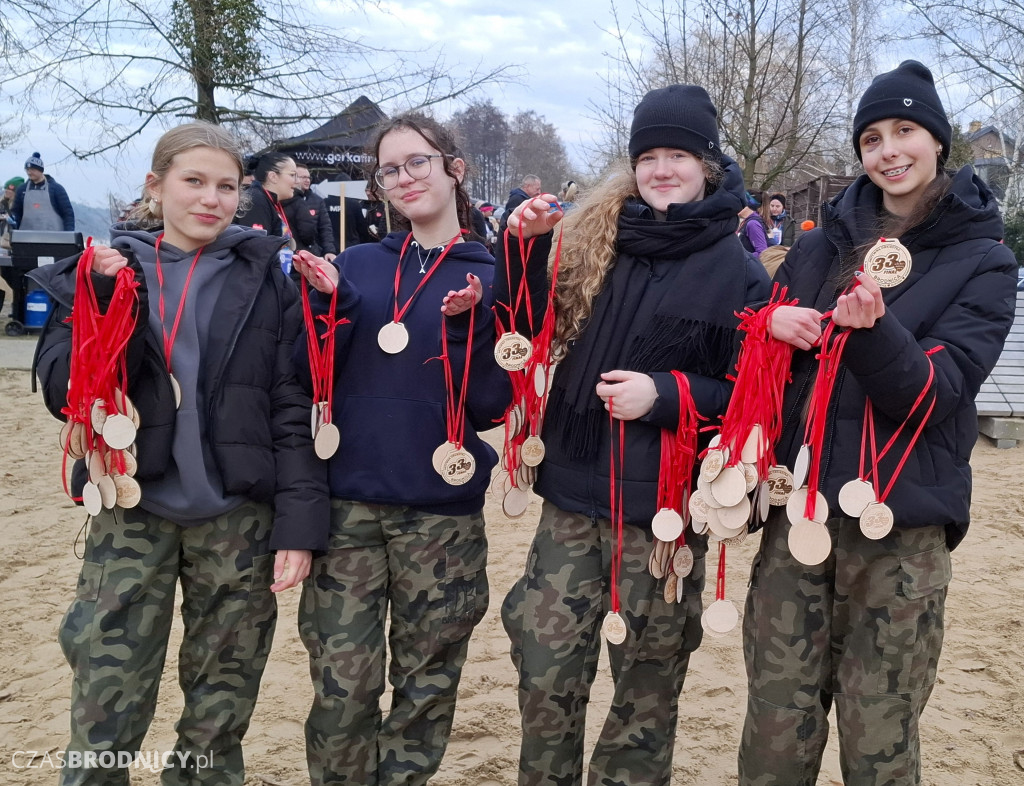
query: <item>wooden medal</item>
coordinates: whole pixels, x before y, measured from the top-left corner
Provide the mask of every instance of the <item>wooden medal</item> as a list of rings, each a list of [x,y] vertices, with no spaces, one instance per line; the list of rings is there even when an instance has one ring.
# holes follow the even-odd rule
[[[135,457],[125,449],[120,451],[109,451],[106,456],[105,461],[105,465],[106,473],[112,475],[122,475],[132,477],[137,473],[137,461]],[[125,469],[123,473],[118,472],[116,457],[120,457],[124,464]]]
[[[494,357],[499,366],[508,371],[518,371],[525,367],[532,354],[532,343],[524,336],[516,332],[510,332],[502,335],[495,344],[494,351]]]
[[[113,403],[116,411],[130,418],[137,429],[140,427],[140,420],[137,408],[134,405],[130,398],[119,389],[115,388]]]
[[[124,509],[132,508],[138,505],[141,500],[142,494],[140,484],[131,477],[127,475],[117,475],[113,477],[116,494],[116,505]]]
[[[726,458],[724,450],[714,449],[710,449],[706,454],[704,459],[701,464],[700,474],[700,478],[707,483],[714,481],[723,470]]]
[[[793,477],[788,468],[782,465],[773,465],[769,471],[767,482],[768,486],[768,498],[771,505],[780,506],[785,506],[793,492],[797,487]]]
[[[681,603],[684,597],[685,583],[683,580],[684,577],[676,573],[677,578],[676,587],[676,603]]]
[[[95,484],[98,483],[99,478],[107,473],[104,459],[99,450],[93,450],[88,453],[86,457],[86,463],[89,480]]]
[[[322,460],[326,460],[332,457],[336,452],[340,444],[340,432],[336,424],[332,422],[327,422],[321,424],[317,431],[314,441],[314,448],[317,456]]]
[[[689,545],[684,544],[675,551],[672,564],[674,573],[681,578],[684,578],[691,573],[695,562],[693,552]]]
[[[381,328],[378,333],[378,345],[385,352],[389,354],[397,354],[401,352],[408,346],[409,340],[409,334],[404,324],[400,322],[390,321]]]
[[[538,364],[535,368],[534,377],[534,382],[535,392],[538,398],[543,398],[549,388],[548,374],[543,365]]]
[[[832,550],[831,537],[826,526],[805,519],[793,525],[788,534],[788,544],[791,555],[799,562],[804,565],[811,566],[818,565],[828,557]]]
[[[734,536],[747,525],[750,517],[751,509],[751,503],[748,497],[742,496],[737,504],[729,507],[723,507],[717,511],[718,516],[718,520],[724,530],[736,530],[726,537]]]
[[[97,398],[93,403],[90,412],[90,420],[93,431],[96,434],[102,435],[103,431],[104,423],[107,417],[107,413],[105,401],[101,398]]]
[[[104,424],[103,439],[110,448],[120,450],[127,449],[135,440],[137,430],[131,419],[123,414],[118,413],[108,417]]]
[[[112,509],[117,503],[117,490],[113,478],[109,475],[105,474],[100,477],[96,483],[101,499],[102,506],[107,509]]]
[[[443,475],[443,471],[445,460],[450,453],[456,449],[456,445],[450,441],[445,441],[434,450],[431,461],[433,467],[439,475]]]
[[[766,522],[770,512],[771,500],[771,485],[769,480],[765,480],[759,488],[757,510],[758,515],[761,522]]]
[[[182,401],[182,392],[180,384],[177,380],[173,373],[169,373],[169,378],[175,403],[175,409],[180,409]]]
[[[502,503],[503,512],[510,518],[517,518],[522,516],[525,512],[529,504],[529,494],[527,490],[513,486],[504,496]]]
[[[736,465],[723,469],[711,483],[711,490],[713,498],[723,507],[731,507],[737,505],[746,495],[746,481],[743,471]]]
[[[530,435],[523,443],[520,450],[520,454],[523,464],[532,467],[538,466],[542,461],[545,455],[545,447],[541,438],[536,435]]]
[[[657,546],[651,551],[648,563],[648,567],[649,571],[654,578],[659,579],[663,577],[661,570],[661,561],[659,557]]]
[[[804,516],[809,488],[804,486],[793,493],[786,505],[787,516],[794,527],[797,523],[808,521]],[[816,492],[815,507],[815,523],[822,524],[827,520],[829,513],[826,499],[821,492]]]
[[[811,456],[810,445],[803,444],[799,450],[794,463],[794,467],[792,472],[793,484],[794,489],[800,488],[806,484],[810,465]]]
[[[881,239],[866,254],[864,260],[864,271],[874,279],[881,288],[892,288],[902,283],[909,277],[912,267],[911,256],[907,248],[895,239]]]
[[[752,427],[741,451],[741,461],[747,464],[754,464],[760,459],[763,454],[765,449],[762,429],[760,425],[755,423]]]
[[[676,597],[679,580],[675,573],[669,572],[665,578],[665,582],[663,588],[663,597],[666,603],[670,605],[676,603]]]
[[[82,497],[83,505],[90,516],[97,516],[103,509],[103,504],[101,495],[98,487],[90,481],[87,481],[83,488]]]
[[[860,517],[865,508],[876,500],[874,489],[869,482],[859,478],[847,482],[841,487],[838,497],[839,506],[846,515],[852,518]]]
[[[885,503],[873,501],[864,508],[860,516],[860,528],[865,537],[874,540],[878,540],[884,537],[892,531],[894,523],[894,517],[892,511]]]
[[[755,464],[741,463],[740,467],[744,474],[746,485],[745,489],[746,493],[751,493],[758,487],[759,479],[757,469]]]
[[[475,459],[468,450],[461,448],[452,451],[445,457],[441,475],[444,480],[451,485],[463,485],[471,479],[475,472]]]
[[[738,621],[738,612],[734,604],[730,600],[722,599],[712,603],[702,616],[702,623],[705,629],[709,629],[718,634],[725,634],[734,629]]]
[[[627,635],[627,626],[621,616],[616,612],[609,612],[604,619],[602,625],[602,631],[609,644],[620,645],[625,642]]]
[[[660,541],[673,542],[682,534],[684,527],[682,516],[677,512],[670,508],[663,508],[655,514],[652,520],[652,530],[654,534]]]
[[[506,421],[508,425],[508,430],[510,437],[518,436],[522,429],[525,421],[523,415],[523,410],[519,404],[510,407],[506,416]]]
[[[699,490],[695,490],[691,495],[688,501],[688,508],[692,521],[704,524],[707,522],[708,514],[708,504],[703,493]]]
[[[709,508],[714,508],[716,509],[722,507],[721,503],[717,500],[712,492],[711,484],[698,475],[697,482],[697,489],[703,497],[705,502]]]

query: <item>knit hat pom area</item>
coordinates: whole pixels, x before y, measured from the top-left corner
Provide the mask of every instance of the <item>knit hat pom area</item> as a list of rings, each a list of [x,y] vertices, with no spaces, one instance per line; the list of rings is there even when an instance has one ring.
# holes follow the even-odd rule
[[[877,121],[893,118],[908,120],[917,124],[929,131],[942,145],[941,162],[945,163],[950,153],[952,130],[941,101],[936,90],[930,70],[920,62],[913,60],[906,60],[893,70],[876,76],[861,98],[855,115],[853,127],[853,144],[857,157],[861,161],[860,136],[867,127]]]
[[[705,89],[695,85],[672,85],[647,92],[634,111],[628,147],[629,156],[635,160],[642,152],[656,148],[669,148],[682,150],[698,155],[710,154],[714,159],[721,159],[721,152],[717,122],[717,111]]]
[[[39,152],[34,152],[30,158],[25,163],[25,169],[34,168],[44,172],[44,166]]]

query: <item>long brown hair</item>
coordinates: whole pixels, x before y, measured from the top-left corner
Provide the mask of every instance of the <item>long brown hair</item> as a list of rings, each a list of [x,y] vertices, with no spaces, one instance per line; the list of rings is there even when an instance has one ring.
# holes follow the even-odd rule
[[[463,154],[453,131],[431,117],[420,113],[411,112],[397,116],[378,128],[377,134],[370,150],[373,160],[367,167],[368,190],[374,199],[383,201],[391,212],[393,228],[411,229],[410,222],[398,211],[392,209],[387,197],[387,192],[380,188],[374,176],[379,163],[379,152],[382,140],[389,132],[405,129],[413,131],[425,140],[430,147],[441,153],[445,173],[456,182],[455,193],[457,217],[461,228],[469,230],[471,239],[484,240],[474,233],[471,213],[472,203],[463,185],[469,172],[469,162]],[[466,168],[461,179],[457,176],[452,163],[455,158],[463,159]]]
[[[596,187],[583,193],[577,208],[569,212],[562,221],[564,237],[561,249],[558,280],[556,284],[556,322],[553,348],[556,355],[565,355],[570,341],[578,338],[591,314],[594,301],[603,288],[607,272],[615,261],[619,217],[629,198],[641,199],[632,163],[624,161],[612,167],[608,177]],[[716,159],[702,156],[701,160],[706,178],[705,194],[714,193],[724,177],[724,169]],[[552,249],[549,265],[553,262],[557,242]]]

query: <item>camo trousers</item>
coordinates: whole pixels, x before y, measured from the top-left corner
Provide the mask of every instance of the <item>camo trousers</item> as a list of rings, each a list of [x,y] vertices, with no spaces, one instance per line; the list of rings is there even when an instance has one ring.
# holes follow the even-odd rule
[[[164,786],[207,785],[238,786],[245,780],[241,742],[249,723],[272,641],[276,619],[276,602],[271,591],[274,555],[268,551],[272,514],[269,506],[249,503],[199,526],[184,527],[138,508],[106,510],[91,520],[76,596],[61,623],[58,640],[73,671],[69,752],[139,751],[153,717],[173,619],[176,583],[181,580],[184,636],[179,653],[179,683],[184,694],[184,711],[176,724],[176,751],[191,754],[191,764],[183,769],[171,757],[172,766],[161,773]],[[82,767],[62,769],[62,786],[127,786],[130,778],[125,768]]]
[[[776,509],[767,523],[753,567],[743,623],[745,661],[749,685],[748,709],[739,753],[740,786],[814,786],[828,734],[827,712],[835,701],[843,781],[850,786],[893,784],[913,786],[920,783],[919,721],[934,684],[943,637],[943,610],[952,567],[943,526],[898,529],[876,542],[861,535],[856,519],[838,518],[828,520],[834,553],[818,566],[803,566],[790,556],[787,541],[789,526],[783,509]]]
[[[300,635],[309,653],[314,699],[306,724],[306,749],[311,783],[374,786],[426,783],[440,765],[451,732],[458,686],[472,631],[484,615],[489,601],[486,568],[487,547],[482,512],[461,516],[433,515],[408,508],[332,500],[330,552],[315,559],[310,577],[305,581],[299,615]],[[393,688],[390,712],[383,718],[379,703],[385,689],[386,623],[390,611],[390,660],[386,675]]]
[[[518,699],[523,719],[519,782],[522,786],[582,784],[585,714],[601,648],[600,629],[604,615],[611,608],[609,578],[613,543],[609,520],[568,513],[545,501],[523,577],[512,588],[502,606],[503,623],[512,643],[511,656],[519,675]],[[629,630],[623,645],[609,645],[609,658],[615,689],[611,706],[590,761],[588,782],[593,786],[669,785],[678,703],[690,656],[702,640],[700,593],[704,587],[706,540],[689,534],[696,558],[692,573],[686,578],[683,603],[665,602],[660,582],[649,573],[648,561],[653,545],[653,533],[628,525],[624,527],[622,565],[619,589],[621,612]]]

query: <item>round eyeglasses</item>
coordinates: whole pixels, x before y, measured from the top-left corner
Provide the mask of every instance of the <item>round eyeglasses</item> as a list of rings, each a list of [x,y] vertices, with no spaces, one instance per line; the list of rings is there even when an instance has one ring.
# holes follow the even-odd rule
[[[423,180],[431,174],[431,159],[446,157],[441,154],[420,154],[409,157],[403,164],[378,168],[373,175],[378,186],[384,190],[391,190],[398,185],[400,177],[400,169],[404,169],[408,176],[416,180]]]

